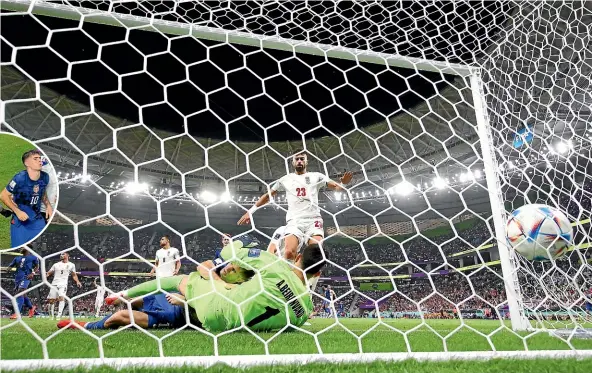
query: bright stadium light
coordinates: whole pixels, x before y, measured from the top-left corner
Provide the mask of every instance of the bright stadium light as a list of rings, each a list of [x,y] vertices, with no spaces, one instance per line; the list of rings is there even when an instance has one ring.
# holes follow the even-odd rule
[[[131,194],[134,194],[139,192],[143,192],[148,190],[148,185],[145,183],[128,182],[126,186],[126,191]]]
[[[481,174],[481,170],[475,170],[474,173],[473,172],[475,178],[477,179],[481,178],[482,172]]]
[[[225,192],[221,194],[220,199],[223,202],[228,202],[231,198],[230,199],[230,194],[227,192]]]
[[[567,153],[570,148],[570,144],[565,142],[560,142],[555,145],[555,149],[559,154],[563,154]]]
[[[336,192],[338,191],[334,192],[334,196],[337,201],[340,201],[342,196],[342,193],[340,192]]]
[[[448,184],[446,180],[440,177],[436,177],[433,181],[433,184],[436,188],[441,189],[445,188],[447,185]]]
[[[212,203],[217,201],[218,199],[217,195],[210,191],[206,190],[202,192],[201,191],[200,197],[207,203]]]
[[[403,181],[394,186],[394,189],[397,194],[405,196],[411,194],[414,189],[413,185],[409,182],[407,181]]]

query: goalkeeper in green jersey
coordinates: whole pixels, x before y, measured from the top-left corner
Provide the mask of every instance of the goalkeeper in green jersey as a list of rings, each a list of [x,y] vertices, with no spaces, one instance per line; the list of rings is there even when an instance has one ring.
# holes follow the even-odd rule
[[[230,263],[217,274],[212,262],[206,262],[199,266],[198,271],[186,276],[176,276],[149,281],[122,292],[107,297],[106,304],[114,304],[119,298],[132,299],[161,290],[180,293],[187,299],[187,303],[203,328],[211,332],[218,332],[230,330],[245,325],[255,331],[261,331],[281,329],[287,325],[302,326],[307,320],[313,309],[312,299],[306,285],[306,278],[312,277],[320,271],[326,262],[318,244],[308,245],[297,257],[293,266],[275,255],[257,248],[246,247],[241,241],[235,241],[222,250],[220,257]],[[248,281],[238,284],[246,271],[255,270],[253,277]]]

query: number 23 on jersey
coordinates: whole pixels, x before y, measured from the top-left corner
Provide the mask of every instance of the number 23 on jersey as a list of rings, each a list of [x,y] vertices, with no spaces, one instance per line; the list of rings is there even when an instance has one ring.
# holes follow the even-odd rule
[[[296,196],[299,197],[305,197],[307,195],[306,192],[306,188],[302,187],[303,188],[296,188]]]

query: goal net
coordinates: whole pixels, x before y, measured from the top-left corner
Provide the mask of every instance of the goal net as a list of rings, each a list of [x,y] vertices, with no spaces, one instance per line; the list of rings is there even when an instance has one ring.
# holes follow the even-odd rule
[[[421,357],[434,359],[485,356],[527,356],[536,349],[563,356],[592,350],[586,331],[592,324],[592,255],[590,240],[592,105],[592,6],[584,1],[526,2],[340,2],[38,1],[2,0],[0,130],[18,134],[40,145],[59,175],[59,200],[56,214],[42,235],[28,247],[41,261],[40,273],[28,289],[16,289],[9,265],[18,250],[1,251],[3,317],[15,313],[16,319],[1,318],[3,364],[15,368],[32,366],[21,359],[43,359],[42,364],[70,365],[59,358],[112,358],[151,357],[155,359],[113,360],[113,364],[212,363],[250,364],[299,361],[279,354],[306,354],[307,358],[360,359]],[[349,171],[354,175],[343,191],[320,188],[318,205],[322,219],[313,223],[325,233],[320,244],[326,264],[310,294],[313,308],[307,323],[260,331],[239,306],[240,324],[219,332],[191,322],[165,329],[160,321],[143,328],[133,305],[93,307],[99,287],[110,295],[150,280],[161,238],[167,234],[180,253],[180,274],[191,274],[198,264],[214,258],[225,234],[266,250],[275,230],[284,223],[290,200],[304,192],[289,190],[273,195],[265,206],[250,210],[261,195],[269,195],[276,181],[293,171],[292,156],[303,151],[308,156],[307,170],[339,182]],[[547,262],[529,262],[510,249],[506,242],[505,223],[512,210],[530,203],[546,204],[561,209],[572,221],[575,238],[566,255]],[[45,273],[67,250],[84,286],[67,290],[64,320],[96,321],[124,309],[134,316],[121,328],[57,330],[45,303],[52,281]],[[38,306],[37,316],[30,320],[15,301],[25,295]],[[189,321],[197,300],[179,305]],[[250,223],[238,226],[237,221],[249,210]],[[261,278],[266,270],[243,264]],[[286,313],[296,303],[288,298]]]

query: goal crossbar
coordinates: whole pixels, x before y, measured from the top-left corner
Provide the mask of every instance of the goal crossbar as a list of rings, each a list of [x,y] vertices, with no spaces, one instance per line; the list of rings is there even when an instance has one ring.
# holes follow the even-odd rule
[[[455,75],[465,77],[480,69],[477,67],[438,61],[407,57],[399,55],[373,52],[366,50],[309,42],[221,29],[180,22],[123,14],[70,6],[43,1],[29,0],[2,0],[2,9],[19,12],[29,11],[34,14],[76,20],[83,18],[87,22],[116,26],[135,27],[150,26],[163,33],[174,35],[191,35],[197,38],[272,49],[281,50],[340,59],[355,60],[362,62],[384,64],[394,67],[399,67]]]

